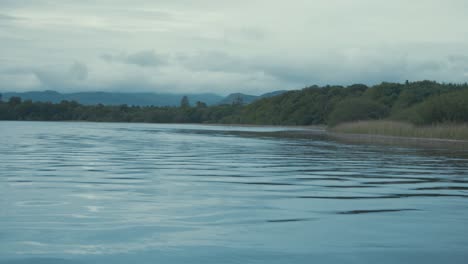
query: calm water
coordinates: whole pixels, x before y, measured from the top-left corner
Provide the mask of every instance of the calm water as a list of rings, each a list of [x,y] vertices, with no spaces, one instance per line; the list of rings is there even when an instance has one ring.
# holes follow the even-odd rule
[[[410,148],[349,145],[317,139],[290,139],[238,133],[232,131],[275,131],[281,128],[244,128],[183,125],[76,123],[17,122],[0,122],[0,263],[339,263],[468,263],[468,160],[467,156],[438,154]]]

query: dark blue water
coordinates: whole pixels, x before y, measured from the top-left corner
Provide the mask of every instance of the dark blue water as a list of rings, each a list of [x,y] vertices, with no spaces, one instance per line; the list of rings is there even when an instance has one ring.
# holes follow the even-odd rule
[[[428,153],[420,149],[363,145],[349,145],[317,138],[302,139],[270,137],[268,133],[244,133],[276,131],[282,128],[249,128],[182,125],[26,122],[0,122],[0,263],[468,263],[468,160],[465,156]]]

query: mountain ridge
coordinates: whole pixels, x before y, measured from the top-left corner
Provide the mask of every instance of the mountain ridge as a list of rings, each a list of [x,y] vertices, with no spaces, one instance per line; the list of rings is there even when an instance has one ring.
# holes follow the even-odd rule
[[[159,93],[143,92],[134,93],[122,92],[107,92],[99,91],[66,93],[62,93],[52,90],[46,90],[42,91],[16,92],[6,92],[2,93],[4,102],[8,100],[12,97],[19,97],[23,100],[30,100],[34,102],[45,102],[58,103],[64,100],[77,102],[84,105],[95,105],[99,104],[108,105],[120,105],[151,106],[179,106],[182,98],[187,96],[191,105],[195,105],[198,101],[206,103],[208,105],[217,105],[238,103],[245,104],[249,104],[257,100],[268,97],[281,94],[286,91],[277,91],[271,92],[257,96],[240,93],[233,93],[225,97],[214,93],[184,94]]]

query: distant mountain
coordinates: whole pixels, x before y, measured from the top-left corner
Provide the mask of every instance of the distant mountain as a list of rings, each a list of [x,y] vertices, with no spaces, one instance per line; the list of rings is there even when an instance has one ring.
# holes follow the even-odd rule
[[[128,93],[106,92],[88,92],[66,93],[60,93],[56,91],[46,90],[47,91],[15,92],[9,92],[3,93],[3,100],[8,101],[10,97],[16,96],[20,97],[24,100],[58,103],[63,100],[76,101],[85,105],[94,105],[98,104],[109,105],[120,105],[124,104],[142,106],[179,106],[182,98],[185,94],[151,93]],[[258,96],[239,93],[233,93],[225,97],[213,93],[191,94],[187,94],[190,104],[194,106],[198,100],[209,105],[228,104],[232,104],[237,102],[243,104],[249,104],[257,100],[282,94],[287,91],[275,91]]]
[[[120,105],[122,104],[144,106],[178,106],[184,94],[182,94],[132,93],[100,92],[61,93],[54,91],[40,91],[36,92],[22,92],[24,93],[9,92],[3,93],[3,100],[6,101],[11,97],[15,96],[20,97],[24,100],[40,101],[57,103],[63,100],[73,100],[85,105],[93,105],[97,104],[112,105]],[[190,102],[193,106],[198,101],[204,102],[208,105],[214,105],[219,103],[224,97],[210,93],[204,93],[202,94],[187,94]]]
[[[45,102],[52,102],[56,103],[61,101],[63,97],[63,95],[55,91],[52,91],[49,90],[45,91],[38,91],[19,93],[14,92],[10,92],[2,93],[3,95],[3,99],[4,101],[8,101],[10,97],[11,97],[15,96],[20,97],[24,100],[40,101]]]
[[[241,93],[233,93],[231,94],[230,94],[219,102],[219,104],[232,104],[236,102],[242,103],[243,104],[248,104],[254,102],[256,99],[257,101],[258,96],[245,94]]]
[[[240,93],[233,93],[229,95],[219,102],[219,104],[232,104],[237,102],[240,103],[245,104],[249,104],[256,101],[260,99],[267,98],[275,96],[280,95],[286,92],[285,90],[278,90],[280,91],[276,91],[263,94],[259,96],[251,95]]]
[[[284,90],[277,90],[279,91],[275,91],[263,94],[259,96],[259,99],[272,97],[275,96],[280,95],[288,91]]]

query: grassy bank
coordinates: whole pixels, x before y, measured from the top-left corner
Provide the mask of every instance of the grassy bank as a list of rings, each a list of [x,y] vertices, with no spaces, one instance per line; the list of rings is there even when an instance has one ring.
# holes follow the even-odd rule
[[[380,135],[404,137],[425,138],[459,140],[468,140],[468,124],[444,124],[425,126],[417,126],[407,123],[391,121],[359,121],[357,122],[353,122],[340,124],[329,129],[332,132],[338,133],[361,134],[367,134]]]

